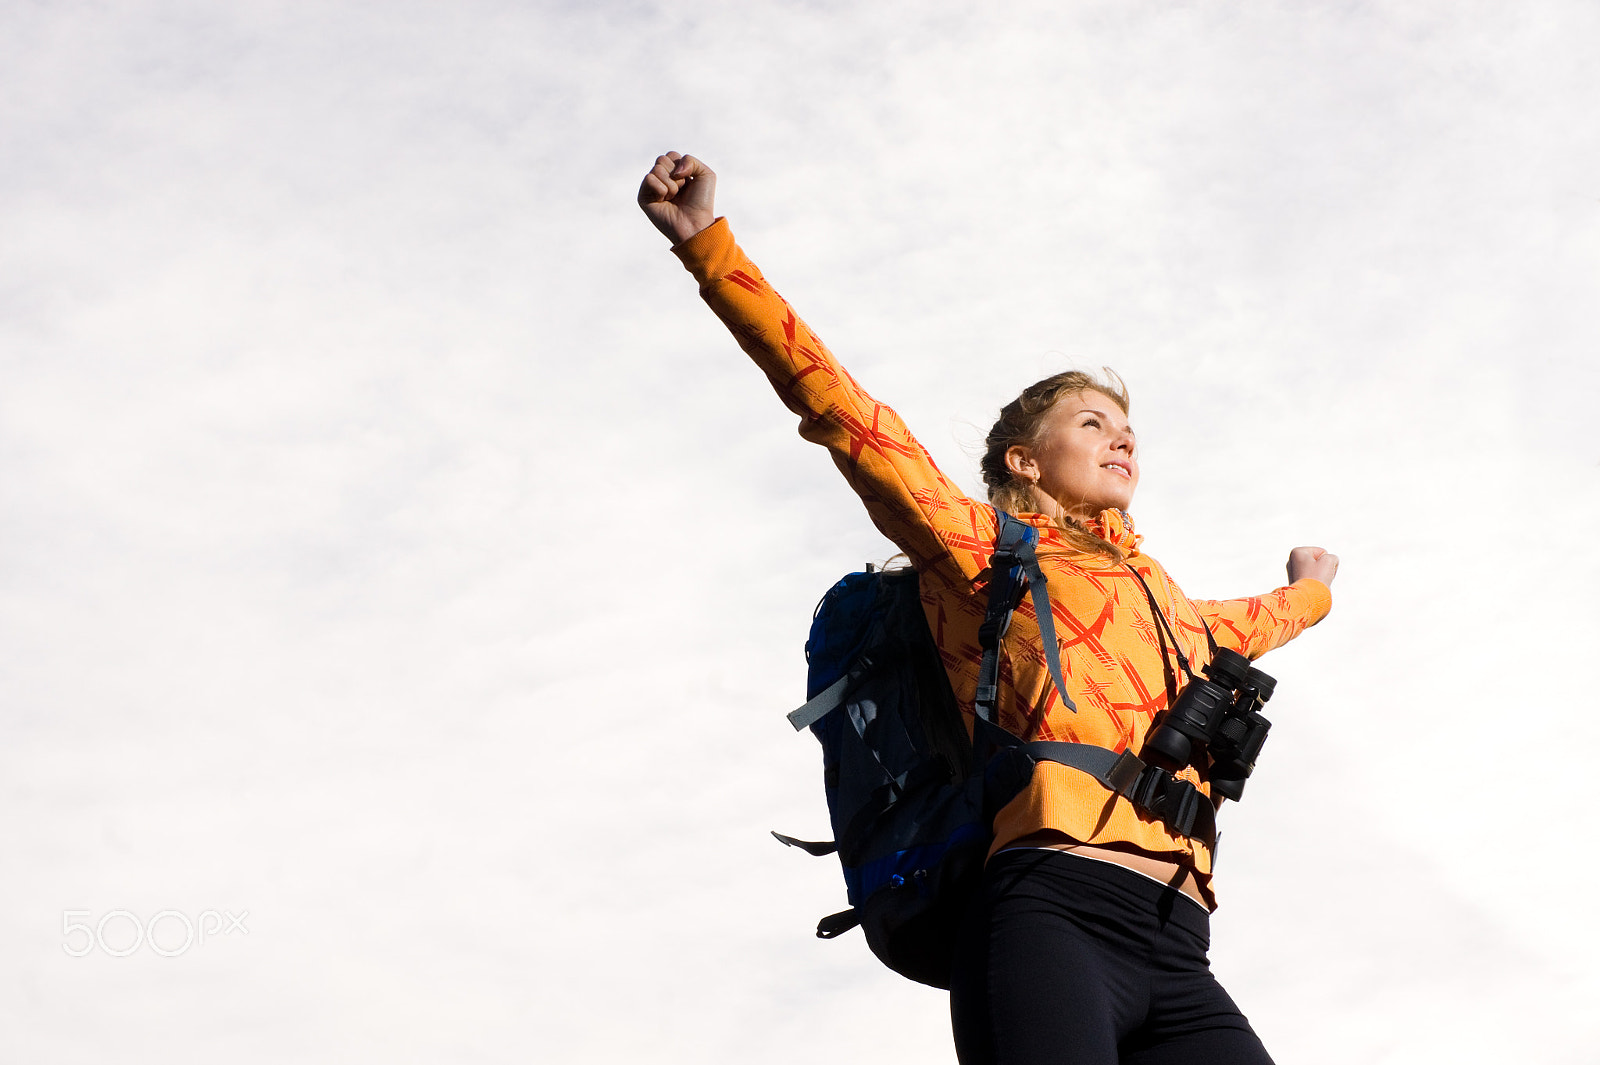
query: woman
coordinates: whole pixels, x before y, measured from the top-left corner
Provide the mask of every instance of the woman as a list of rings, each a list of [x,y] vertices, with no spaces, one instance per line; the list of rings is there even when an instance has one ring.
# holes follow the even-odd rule
[[[1242,1015],[1210,974],[1207,959],[1212,853],[1205,840],[1183,835],[1091,777],[1065,765],[1040,762],[1030,783],[996,816],[984,890],[967,923],[951,994],[956,1045],[962,1063],[1247,1063],[1271,1061]],[[1289,640],[1327,614],[1337,558],[1319,548],[1295,548],[1288,560],[1289,585],[1262,596],[1228,601],[1190,601],[1141,546],[1127,512],[1140,476],[1126,393],[1120,383],[1070,371],[1034,384],[1004,408],[988,438],[982,469],[991,502],[1035,526],[1065,678],[1077,711],[1063,703],[1048,673],[1036,616],[1024,602],[1006,638],[997,707],[1000,723],[1018,735],[1139,752],[1152,723],[1186,680],[1182,660],[1199,672],[1219,645],[1253,658]],[[963,712],[973,712],[989,559],[996,535],[996,512],[947,481],[894,413],[865,394],[745,257],[714,210],[715,174],[693,156],[661,155],[641,185],[638,202],[701,286],[703,296],[801,420],[801,436],[826,447],[878,526],[917,566],[925,610]],[[1210,797],[1205,765],[1177,773]]]

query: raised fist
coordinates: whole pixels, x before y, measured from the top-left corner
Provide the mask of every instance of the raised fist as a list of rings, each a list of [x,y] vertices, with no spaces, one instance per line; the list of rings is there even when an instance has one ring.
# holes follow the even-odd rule
[[[714,199],[716,174],[696,157],[669,152],[658,157],[641,184],[637,202],[655,226],[675,244],[681,243],[707,227],[715,220]]]
[[[1290,553],[1287,565],[1287,572],[1290,583],[1302,578],[1312,578],[1320,581],[1326,585],[1330,585],[1337,571],[1339,558],[1321,547],[1303,546],[1293,549]]]

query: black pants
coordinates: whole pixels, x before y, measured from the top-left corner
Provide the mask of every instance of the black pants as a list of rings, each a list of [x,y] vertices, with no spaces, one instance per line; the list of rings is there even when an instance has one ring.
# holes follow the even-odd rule
[[[958,1059],[964,1065],[1269,1065],[1271,1060],[1249,1024],[1209,971],[1209,916],[1202,907],[1173,889],[1115,865],[1059,851],[1040,849],[1002,852],[988,863],[984,891],[969,914],[958,951],[951,1005]]]

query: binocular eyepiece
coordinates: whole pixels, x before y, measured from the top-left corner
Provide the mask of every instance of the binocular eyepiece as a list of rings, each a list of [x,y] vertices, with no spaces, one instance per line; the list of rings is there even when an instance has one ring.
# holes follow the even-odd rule
[[[1204,668],[1205,677],[1193,677],[1156,728],[1148,735],[1142,752],[1144,759],[1172,772],[1210,758],[1210,776],[1213,793],[1238,801],[1271,725],[1258,711],[1272,696],[1277,681],[1251,666],[1247,658],[1228,649],[1218,649],[1212,662]]]

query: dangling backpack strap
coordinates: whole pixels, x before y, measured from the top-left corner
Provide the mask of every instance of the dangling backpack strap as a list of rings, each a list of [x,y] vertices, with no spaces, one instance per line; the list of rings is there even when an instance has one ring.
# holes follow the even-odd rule
[[[1067,709],[1077,714],[1077,708],[1069,694],[1063,676],[1046,579],[1039,564],[1035,549],[1037,531],[1029,527],[1030,536],[1019,548],[1017,554],[1028,582],[1028,588],[1034,605],[1047,665],[1058,694]],[[1009,520],[1020,524],[1015,518]]]
[[[801,706],[786,716],[796,731],[804,730],[814,724],[844,701],[846,691],[857,678],[857,673],[848,671],[821,692]]]

